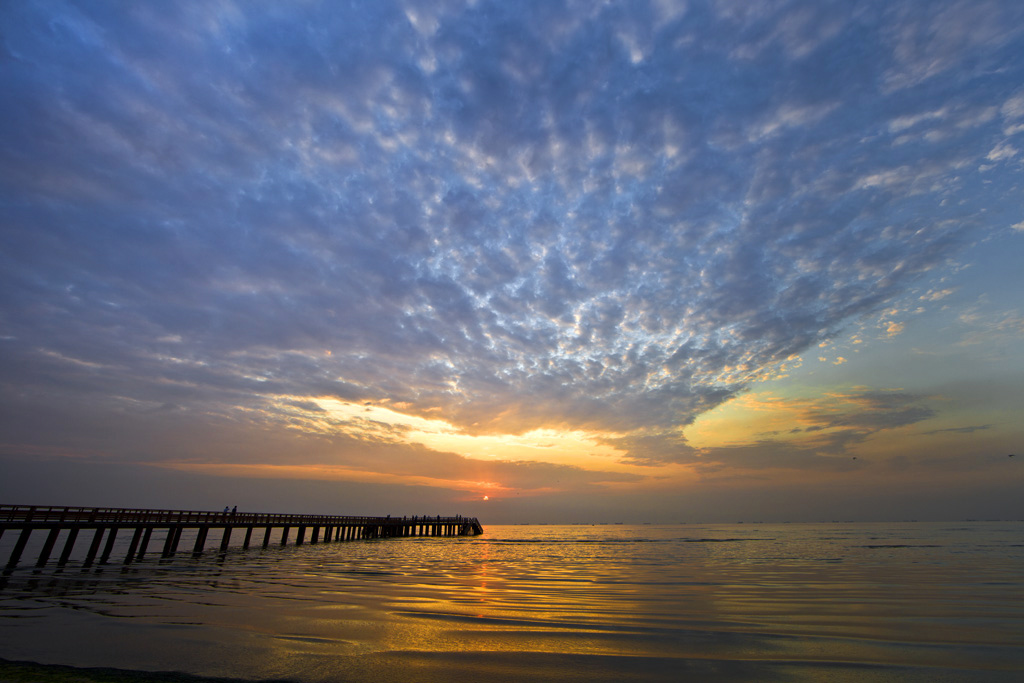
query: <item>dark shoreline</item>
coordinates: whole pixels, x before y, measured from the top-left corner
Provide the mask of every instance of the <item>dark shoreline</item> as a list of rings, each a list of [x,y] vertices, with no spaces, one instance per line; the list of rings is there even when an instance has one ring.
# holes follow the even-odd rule
[[[0,658],[0,683],[37,683],[44,682],[67,683],[254,683],[296,683],[287,679],[261,679],[257,681],[238,678],[206,677],[178,672],[159,671],[153,672],[101,667],[78,667],[63,665],[48,665],[25,661],[13,661]]]

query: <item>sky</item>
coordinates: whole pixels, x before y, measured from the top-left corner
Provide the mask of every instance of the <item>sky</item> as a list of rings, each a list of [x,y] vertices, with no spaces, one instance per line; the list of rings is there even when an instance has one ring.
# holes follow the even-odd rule
[[[1010,1],[623,1],[81,2],[13,0],[0,5],[0,465],[0,503],[355,514],[465,514],[491,523],[1007,519],[1024,518],[1024,2]]]

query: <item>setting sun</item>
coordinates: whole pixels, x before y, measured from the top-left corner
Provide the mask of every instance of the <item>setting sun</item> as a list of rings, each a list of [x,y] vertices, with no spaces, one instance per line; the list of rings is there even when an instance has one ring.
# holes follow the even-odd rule
[[[343,2],[0,0],[0,608],[0,680],[171,680],[305,683],[470,680],[674,683],[678,680],[1015,680],[1024,667],[1024,390],[1024,0],[602,0],[399,0]]]

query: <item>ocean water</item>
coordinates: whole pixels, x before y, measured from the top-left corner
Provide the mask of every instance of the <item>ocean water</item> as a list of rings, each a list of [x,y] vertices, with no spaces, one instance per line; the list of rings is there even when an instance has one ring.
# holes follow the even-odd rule
[[[1024,523],[974,523],[486,526],[485,536],[453,539],[410,538],[210,552],[197,559],[185,554],[165,562],[153,556],[137,564],[83,568],[74,560],[64,568],[33,568],[31,546],[21,566],[0,580],[0,658],[44,663],[315,683],[323,681],[474,681],[1024,681]]]

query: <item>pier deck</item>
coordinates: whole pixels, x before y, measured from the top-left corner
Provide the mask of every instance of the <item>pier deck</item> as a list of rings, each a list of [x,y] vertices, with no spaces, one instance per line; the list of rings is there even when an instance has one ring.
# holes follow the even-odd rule
[[[11,569],[19,564],[33,532],[47,532],[36,560],[37,568],[47,564],[63,531],[63,546],[56,562],[59,567],[67,564],[81,531],[91,532],[90,544],[82,566],[109,562],[119,533],[128,531],[132,534],[123,565],[144,559],[155,532],[162,531],[163,541],[159,551],[162,558],[176,555],[183,529],[197,530],[191,552],[195,556],[204,552],[210,530],[221,530],[219,549],[227,551],[233,532],[245,533],[242,547],[247,550],[253,543],[268,547],[273,529],[281,529],[279,545],[287,545],[293,529],[295,533],[293,544],[346,541],[364,539],[424,536],[445,537],[483,534],[483,529],[477,518],[429,516],[397,517],[306,515],[264,513],[41,506],[0,505],[0,538],[12,531],[19,532],[5,567]]]

